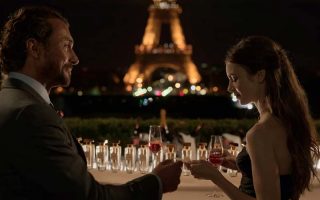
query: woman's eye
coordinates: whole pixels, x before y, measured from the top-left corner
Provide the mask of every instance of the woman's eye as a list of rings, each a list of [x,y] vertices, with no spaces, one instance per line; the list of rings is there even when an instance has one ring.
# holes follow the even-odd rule
[[[234,76],[230,76],[230,80],[233,82],[237,81],[238,79],[238,78]]]

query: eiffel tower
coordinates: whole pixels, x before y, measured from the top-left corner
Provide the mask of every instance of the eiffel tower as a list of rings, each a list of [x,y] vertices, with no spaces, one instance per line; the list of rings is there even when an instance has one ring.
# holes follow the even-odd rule
[[[181,7],[176,2],[176,0],[153,0],[153,4],[149,8],[149,16],[143,37],[142,44],[135,46],[135,50],[136,60],[130,67],[123,80],[126,85],[132,86],[138,83],[141,85],[146,83],[150,83],[153,73],[157,70],[165,67],[177,72],[183,73],[190,84],[195,84],[201,81],[201,77],[196,66],[191,59],[192,51],[192,46],[187,44],[186,43],[182,28],[180,23],[179,16],[182,12]],[[160,29],[168,27],[172,43],[162,43],[161,38],[162,30]]]

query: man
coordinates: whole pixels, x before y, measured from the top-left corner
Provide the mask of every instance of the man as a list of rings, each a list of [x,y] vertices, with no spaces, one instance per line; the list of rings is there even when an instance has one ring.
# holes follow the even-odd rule
[[[75,138],[68,130],[62,119],[58,116],[53,108],[48,95],[52,88],[58,86],[68,86],[70,82],[72,69],[79,61],[73,49],[73,39],[69,31],[68,21],[57,12],[47,7],[24,7],[16,12],[4,26],[0,43],[0,59],[1,69],[9,75],[0,92],[0,153],[1,157],[0,168],[0,199],[88,199],[92,200],[99,199],[161,199],[162,193],[176,190],[180,181],[181,167],[181,162],[174,163],[166,161],[158,166],[152,173],[131,181],[123,185],[103,185],[98,183],[87,170],[84,153],[81,147],[77,142]]]

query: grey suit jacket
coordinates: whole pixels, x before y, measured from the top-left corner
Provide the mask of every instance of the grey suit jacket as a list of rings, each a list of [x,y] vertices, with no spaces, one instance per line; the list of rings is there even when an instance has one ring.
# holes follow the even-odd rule
[[[100,185],[87,170],[86,162],[83,151],[76,139],[69,131],[62,119],[56,114],[55,110],[48,105],[33,89],[21,81],[9,78],[4,83],[0,95],[0,199],[30,199],[34,200],[41,199],[80,199],[96,200],[115,199],[162,199],[162,185],[157,175],[149,174],[133,180],[123,185]]]

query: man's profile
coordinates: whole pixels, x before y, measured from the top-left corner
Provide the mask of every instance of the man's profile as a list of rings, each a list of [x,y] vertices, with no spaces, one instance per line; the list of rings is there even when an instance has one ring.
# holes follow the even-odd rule
[[[23,7],[15,12],[5,24],[1,32],[0,47],[0,62],[1,70],[9,76],[3,83],[0,93],[0,150],[1,154],[0,171],[0,199],[117,199],[161,199],[162,193],[176,190],[180,180],[181,162],[174,163],[167,161],[161,164],[151,173],[122,185],[103,185],[97,182],[87,170],[86,162],[83,150],[72,133],[70,133],[63,120],[59,117],[51,106],[49,95],[51,89],[58,86],[66,86],[70,84],[73,67],[78,64],[79,60],[73,49],[74,41],[69,29],[69,23],[59,12],[47,7]]]

